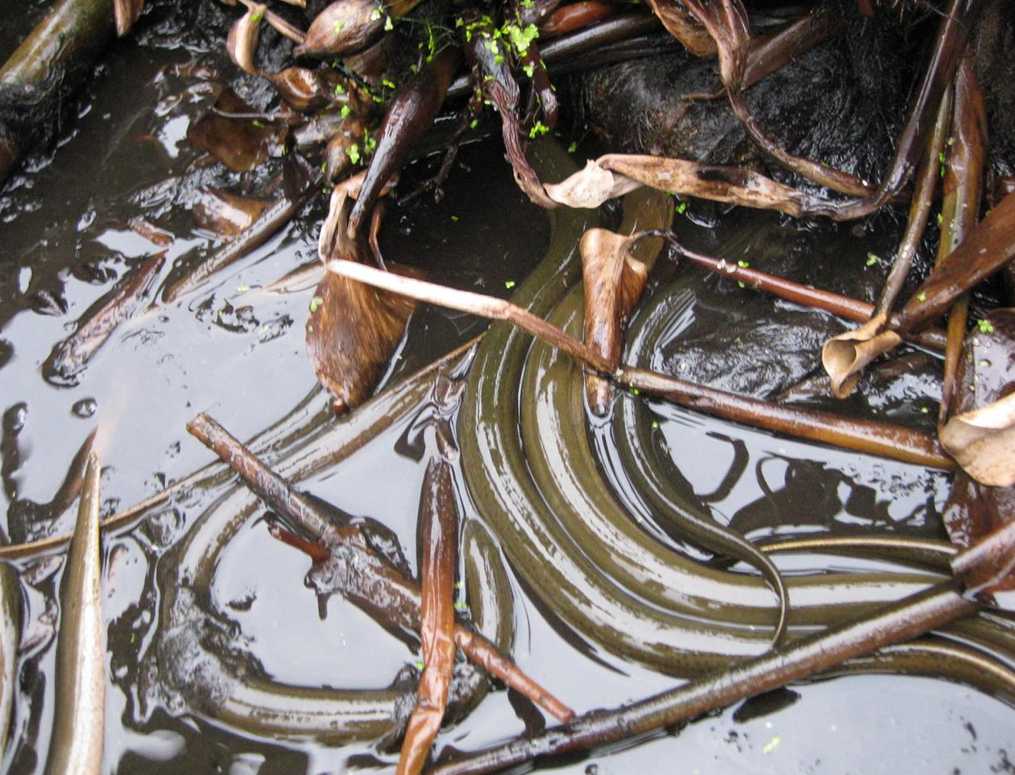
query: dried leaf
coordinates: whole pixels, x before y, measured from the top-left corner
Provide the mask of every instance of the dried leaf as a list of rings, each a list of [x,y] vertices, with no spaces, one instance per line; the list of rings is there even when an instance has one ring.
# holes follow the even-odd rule
[[[265,5],[256,3],[251,3],[243,17],[236,21],[231,28],[227,38],[227,50],[232,61],[244,71],[252,75],[258,75],[259,72],[254,63],[254,59],[259,39],[261,23],[267,9]]]
[[[1012,375],[1015,362],[1015,309],[996,309],[977,325],[967,337],[958,375],[958,414],[942,429],[941,441],[965,468],[966,450],[953,450],[951,446],[958,436],[972,435],[974,429],[993,425],[1002,437],[991,440],[987,438],[979,453],[970,448],[969,461],[974,466],[970,473],[977,474],[981,469],[1001,475],[987,477],[1000,483],[1010,482],[1015,462],[1010,427],[1007,433],[1003,428],[1006,413],[1010,417],[1013,410]],[[966,548],[1015,519],[1015,485],[991,486],[979,483],[964,469],[956,473],[942,517],[951,542]],[[1015,589],[1015,578],[1010,576],[996,589]],[[970,427],[962,419],[970,417],[975,421]]]
[[[209,189],[201,192],[200,196],[193,206],[192,213],[198,227],[225,237],[233,237],[243,232],[256,221],[268,206],[268,201],[241,196],[217,189]]]
[[[306,326],[306,342],[317,380],[334,395],[336,411],[354,408],[369,395],[404,331],[407,320],[415,306],[413,301],[328,272],[320,281],[310,306],[311,311]],[[365,173],[361,173],[336,186],[332,194],[329,214],[321,230],[318,247],[322,262],[341,257],[358,261],[361,251],[359,244],[347,236],[347,221],[353,198],[358,195]]]
[[[137,21],[144,7],[144,0],[114,0],[114,11],[117,35],[121,37],[125,36]]]

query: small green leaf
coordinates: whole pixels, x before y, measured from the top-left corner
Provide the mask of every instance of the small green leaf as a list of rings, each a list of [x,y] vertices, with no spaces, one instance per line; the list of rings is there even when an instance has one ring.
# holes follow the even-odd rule
[[[324,303],[323,297],[318,296],[314,296],[311,300],[309,307],[310,314],[314,314]]]
[[[263,11],[259,10],[254,12],[251,16],[251,20],[255,23],[260,23],[263,17]]]
[[[994,327],[990,321],[985,319],[980,319],[977,323],[977,327],[980,332],[984,334],[989,334],[994,333]]]
[[[516,283],[514,280],[507,280],[504,284],[506,289],[510,290],[511,289],[515,287]]]
[[[358,144],[352,144],[346,151],[347,155],[352,163],[358,164],[361,158],[360,150]]]
[[[451,221],[456,222],[460,221],[460,217],[456,215],[451,215],[450,217]]]
[[[744,269],[749,268],[750,264],[749,261],[743,260],[738,260],[737,264],[738,266],[739,267]]]
[[[421,672],[425,669],[425,664],[423,660],[416,660],[413,664],[416,669]]]
[[[569,153],[575,153],[577,149],[577,145],[578,145],[576,141],[572,141],[569,145],[567,149],[568,154]]]
[[[921,291],[916,296],[917,300],[920,302],[925,302],[927,297],[925,292]]]
[[[351,115],[351,109],[349,105],[343,105],[340,111],[340,117],[344,119]]]
[[[675,212],[680,215],[684,214],[687,210],[688,205],[686,201],[681,200],[675,207]]]
[[[381,82],[384,87],[392,90],[396,89],[396,85],[393,81],[388,78],[383,78]]]
[[[549,132],[549,127],[544,124],[540,121],[537,121],[529,131],[529,138],[534,139]]]
[[[391,31],[394,27],[393,20],[391,16],[387,16],[384,27],[384,31]]]
[[[875,254],[869,252],[867,255],[866,266],[869,267],[876,265],[880,262],[880,258]]]

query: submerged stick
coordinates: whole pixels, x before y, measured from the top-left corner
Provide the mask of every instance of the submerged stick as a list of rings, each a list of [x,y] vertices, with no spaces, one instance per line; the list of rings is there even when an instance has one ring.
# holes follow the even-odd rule
[[[118,281],[110,292],[104,295],[83,314],[77,323],[75,332],[54,346],[42,367],[43,376],[50,383],[60,385],[75,385],[78,381],[78,376],[119,325],[131,317],[142,299],[147,296],[164,262],[164,253],[159,253],[138,263]]]
[[[94,450],[89,456],[77,522],[61,585],[61,617],[57,648],[55,715],[46,772],[55,775],[93,775],[101,770],[104,737],[106,636],[101,607],[101,541],[99,533],[99,493],[101,469]]]
[[[298,194],[286,194],[265,210],[253,224],[239,235],[208,257],[197,261],[185,268],[180,275],[167,281],[163,288],[162,297],[165,303],[172,303],[184,295],[204,285],[212,275],[240,260],[269,240],[293,218],[316,188],[315,184],[309,184]]]
[[[14,52],[0,70],[0,105],[4,106],[0,123],[0,185],[4,182],[18,160],[55,132],[60,113],[70,104],[69,97],[74,88],[86,78],[96,57],[113,37],[115,27],[112,0],[59,0]]]
[[[296,492],[213,419],[205,414],[200,414],[187,425],[188,431],[218,454],[256,494],[260,496],[296,530],[317,539],[328,536],[344,552],[355,571],[348,574],[347,583],[356,587],[342,590],[349,599],[372,615],[379,614],[387,625],[418,631],[420,626],[419,612],[420,596],[418,585],[406,577],[387,560],[377,555],[356,525],[333,526],[331,519],[315,501]],[[558,719],[566,720],[574,716],[574,712],[521,671],[511,658],[501,653],[495,644],[462,623],[455,623],[455,642],[472,662],[482,667],[510,687],[524,694]],[[386,601],[383,605],[376,604],[377,597]]]
[[[104,519],[99,528],[104,532],[131,528],[135,523],[149,515],[151,509],[167,503],[174,497],[189,490],[204,481],[214,478],[217,472],[209,470],[222,464],[213,464],[198,470],[127,508]],[[72,538],[71,534],[65,533],[30,542],[0,547],[0,563],[39,556],[47,552],[53,552],[65,546]],[[379,397],[417,385],[424,379],[428,379],[435,370],[461,356],[476,344],[478,337],[470,340],[416,372],[398,385],[392,387]],[[375,436],[400,418],[401,414],[388,414],[366,433],[342,445],[342,452],[345,457],[352,454]],[[261,439],[267,436],[272,429],[268,428],[256,438]]]
[[[506,301],[474,293],[456,290],[374,269],[354,262],[336,260],[327,263],[327,270],[390,291],[480,316],[507,321],[540,338],[618,383],[714,416],[793,436],[915,464],[950,470],[956,465],[942,450],[936,439],[918,431],[876,421],[847,419],[831,413],[783,406],[710,388],[654,372],[623,366],[615,370],[606,359],[544,320]]]

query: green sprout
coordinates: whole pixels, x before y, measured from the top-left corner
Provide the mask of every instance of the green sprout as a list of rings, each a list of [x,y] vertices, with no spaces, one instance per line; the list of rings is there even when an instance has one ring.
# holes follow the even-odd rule
[[[980,319],[977,323],[977,327],[980,332],[984,334],[989,334],[994,333],[994,327],[990,321],[985,319]]]

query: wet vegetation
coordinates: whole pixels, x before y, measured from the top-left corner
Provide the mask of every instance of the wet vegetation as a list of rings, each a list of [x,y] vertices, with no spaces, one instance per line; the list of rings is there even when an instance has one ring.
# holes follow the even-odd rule
[[[644,6],[606,2],[377,0],[57,0],[20,9],[0,67],[0,394],[4,400],[0,462],[5,510],[0,558],[0,739],[8,772],[491,772],[521,766],[572,771],[657,769],[662,759],[705,771],[894,771],[921,758],[954,768],[1008,770],[1015,698],[1015,220],[1015,21],[1005,0],[829,0],[809,6],[740,0],[649,0]],[[935,728],[918,745],[883,720],[908,730]]]

